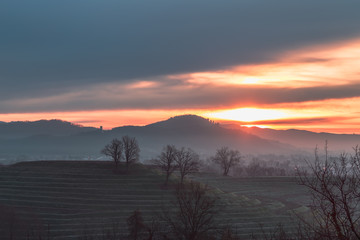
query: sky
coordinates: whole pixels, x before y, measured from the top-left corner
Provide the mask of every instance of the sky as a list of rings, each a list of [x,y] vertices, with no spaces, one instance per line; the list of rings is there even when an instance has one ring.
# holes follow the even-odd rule
[[[0,5],[0,121],[31,121],[41,119],[61,119],[87,126],[110,128],[125,125],[143,125],[184,114],[195,114],[218,121],[231,121],[243,125],[287,129],[292,128],[309,130],[317,132],[352,133],[360,134],[360,62],[360,0],[334,0],[300,1],[278,0],[185,0],[179,1],[157,0],[75,0],[52,1],[44,0],[28,1],[1,0]]]

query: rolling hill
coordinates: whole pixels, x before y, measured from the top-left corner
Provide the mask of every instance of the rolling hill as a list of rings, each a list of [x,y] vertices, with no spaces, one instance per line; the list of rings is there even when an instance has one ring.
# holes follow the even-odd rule
[[[6,122],[0,122],[0,140],[5,138],[9,139],[20,138],[28,137],[36,135],[44,135],[63,136],[72,135],[76,134],[95,130],[95,128],[89,127],[84,127],[68,122],[60,120],[41,120],[32,122],[28,121],[21,121],[5,123]]]
[[[360,135],[356,134],[343,134],[321,133],[317,133],[309,131],[293,129],[285,130],[281,130],[267,129],[255,127],[248,128],[244,127],[239,127],[240,130],[263,138],[288,143],[299,148],[305,149],[309,151],[313,151],[316,146],[322,149],[327,140],[329,150],[335,152],[352,152],[353,147],[360,145]]]
[[[144,126],[124,126],[102,131],[96,128],[84,127],[60,120],[44,120],[33,122],[13,122],[0,124],[0,163],[7,163],[16,161],[50,159],[96,159],[101,157],[100,151],[112,138],[120,138],[125,135],[136,137],[140,144],[142,160],[150,159],[157,156],[165,145],[173,144],[179,147],[191,147],[203,157],[207,157],[213,155],[218,147],[226,146],[240,150],[244,154],[301,154],[305,152],[313,152],[316,145],[321,149],[327,139],[330,152],[337,153],[342,151],[351,152],[353,147],[360,144],[360,135],[319,133],[293,129],[289,130],[278,130],[258,128],[254,127],[250,128],[238,126],[225,126],[195,115],[175,116],[169,119]]]
[[[24,155],[23,159],[29,156],[46,156],[47,159],[61,159],[69,155],[77,155],[83,157],[91,156],[92,158],[100,155],[101,149],[112,139],[127,135],[138,138],[141,150],[141,159],[147,159],[156,157],[164,146],[168,144],[173,144],[177,146],[190,147],[205,157],[214,154],[217,148],[224,146],[228,146],[239,150],[243,153],[289,153],[297,150],[292,146],[271,140],[267,140],[240,130],[227,129],[207,119],[192,115],[185,115],[171,118],[167,120],[144,126],[127,126],[115,128],[107,131],[102,131],[92,128],[84,128],[64,122],[57,122],[49,121],[38,122],[34,125],[42,124],[46,126],[51,126],[51,123],[56,123],[55,126],[66,126],[67,131],[62,131],[55,127],[47,131],[45,127],[40,131],[33,131],[34,135],[19,138],[19,129],[14,130],[14,138],[11,134],[12,127],[6,130],[10,137],[0,139],[0,153],[4,155]],[[31,130],[21,133],[29,135]]]

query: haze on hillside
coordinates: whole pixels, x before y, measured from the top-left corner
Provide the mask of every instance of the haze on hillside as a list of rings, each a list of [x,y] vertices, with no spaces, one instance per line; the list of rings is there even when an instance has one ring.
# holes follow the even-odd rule
[[[86,127],[59,120],[45,120],[33,122],[13,122],[0,124],[0,156],[2,163],[5,163],[28,160],[56,159],[60,160],[73,158],[86,160],[102,158],[100,151],[106,143],[117,137],[127,135],[137,138],[141,147],[141,160],[145,161],[156,157],[163,147],[168,144],[173,144],[177,146],[191,147],[200,154],[203,158],[207,158],[214,154],[216,149],[226,146],[239,150],[243,155],[250,154],[256,155],[263,154],[274,154],[291,156],[292,155],[306,155],[312,152],[316,146],[322,146],[327,141],[330,150],[335,153],[343,151],[348,151],[360,141],[360,135],[346,135],[323,133],[316,133],[298,130],[290,130],[286,131],[256,128],[226,126],[195,115],[183,115],[173,117],[167,120],[150,124],[145,126],[123,126],[107,130],[91,127]]]

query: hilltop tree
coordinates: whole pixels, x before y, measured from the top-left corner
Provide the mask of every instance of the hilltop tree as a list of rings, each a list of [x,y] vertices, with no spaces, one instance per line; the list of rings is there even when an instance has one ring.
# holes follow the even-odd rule
[[[135,137],[123,136],[122,138],[122,142],[124,154],[124,156],[127,169],[130,165],[131,164],[138,161],[139,160],[139,156],[140,150],[138,143]]]
[[[167,186],[170,175],[173,173],[177,166],[176,165],[175,159],[176,159],[177,150],[175,146],[173,145],[167,145],[163,150],[160,155],[156,160],[155,158],[155,164],[163,170],[166,174],[165,186]]]
[[[228,175],[230,168],[235,166],[240,163],[241,157],[239,151],[235,150],[231,150],[227,147],[223,147],[219,149],[218,149],[215,156],[212,158],[213,162],[221,166],[221,167],[223,171],[223,175],[226,176]]]
[[[192,149],[188,148],[189,149],[182,148],[176,152],[176,156],[175,161],[179,170],[180,174],[180,184],[183,185],[184,177],[189,174],[195,172],[199,170],[200,161],[199,163],[199,155],[195,153]]]
[[[116,170],[118,167],[118,165],[122,157],[123,149],[123,142],[116,138],[114,139],[102,149],[101,153],[112,158],[115,164]]]
[[[355,239],[360,239],[360,219],[359,215],[360,193],[360,147],[354,148],[354,154],[350,156],[346,154],[342,154],[336,158],[332,158],[328,156],[327,144],[325,146],[325,155],[323,159],[319,157],[317,149],[315,151],[315,159],[313,163],[307,162],[309,169],[298,169],[297,172],[300,184],[308,188],[311,195],[312,203],[312,222],[304,221],[311,232],[313,232],[317,239],[338,239],[342,240]]]

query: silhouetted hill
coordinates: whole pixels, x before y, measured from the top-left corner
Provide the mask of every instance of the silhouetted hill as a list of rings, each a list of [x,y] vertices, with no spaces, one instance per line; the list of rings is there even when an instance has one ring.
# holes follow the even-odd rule
[[[322,149],[326,140],[328,143],[328,147],[330,151],[342,151],[351,152],[353,147],[360,144],[360,135],[354,134],[341,134],[321,133],[317,133],[309,131],[292,129],[286,130],[262,129],[264,128],[253,127],[249,128],[245,127],[241,127],[240,129],[247,132],[258,136],[262,138],[285,142],[297,147],[312,150],[317,146]]]
[[[214,154],[217,148],[224,146],[228,146],[239,150],[243,153],[287,153],[293,151],[293,147],[276,141],[266,140],[254,135],[238,130],[233,130],[224,128],[212,121],[193,115],[185,115],[171,118],[167,120],[144,126],[128,126],[120,127],[107,131],[94,130],[89,131],[85,131],[72,135],[55,135],[56,131],[50,127],[49,132],[53,134],[40,134],[29,137],[14,139],[6,139],[0,140],[0,153],[7,154],[41,155],[57,155],[57,159],[62,156],[69,155],[100,156],[100,152],[103,147],[114,138],[120,138],[125,135],[136,137],[139,142],[141,150],[141,159],[147,159],[152,158],[157,156],[165,145],[169,144],[173,144],[179,147],[183,146],[192,148],[203,156],[209,156]],[[64,124],[69,127],[69,122]]]
[[[5,123],[3,121],[0,125],[0,138],[18,138],[29,137],[35,135],[42,135],[42,134],[46,135],[61,136],[72,135],[95,130],[95,128],[89,127],[84,127],[69,122],[58,120],[40,120],[32,122],[28,121],[22,122],[21,121]]]
[[[147,125],[146,127],[149,128],[175,128],[179,129],[198,128],[208,128],[219,124],[216,124],[212,121],[208,119],[203,118],[196,115],[180,115],[182,116],[177,116],[169,118],[168,120],[162,121]]]
[[[142,127],[121,127],[113,129],[109,134],[120,135],[128,134],[137,137],[145,150],[151,156],[158,154],[162,147],[167,144],[172,144],[180,146],[190,147],[204,155],[211,155],[215,153],[216,149],[225,146],[238,149],[244,153],[269,153],[288,152],[294,150],[292,146],[273,141],[263,139],[257,136],[238,130],[232,130],[224,128],[210,120],[194,115],[184,115],[171,118],[165,121],[159,122]]]

